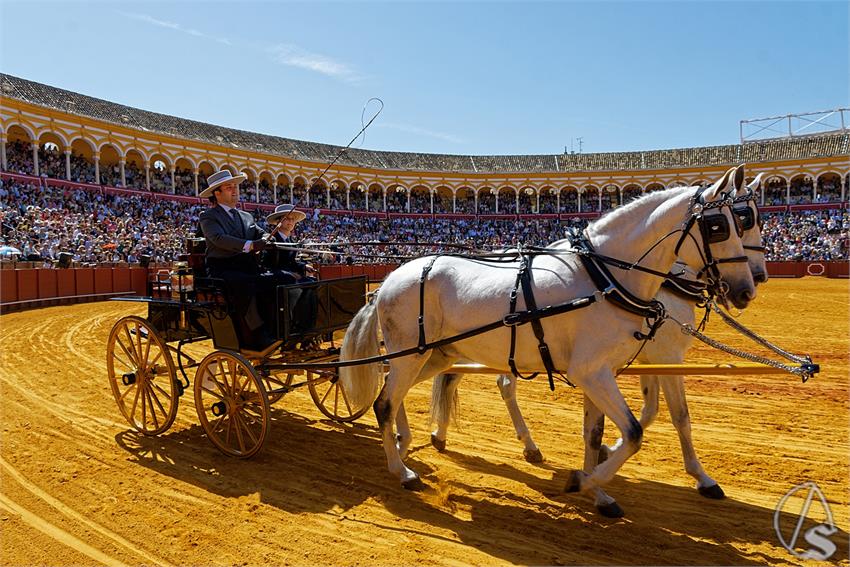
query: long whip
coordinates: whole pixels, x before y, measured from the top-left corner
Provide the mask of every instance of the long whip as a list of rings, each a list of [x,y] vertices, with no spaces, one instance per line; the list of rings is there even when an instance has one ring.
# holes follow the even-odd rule
[[[313,182],[312,185],[316,185],[324,176],[329,170],[342,156],[361,135],[365,135],[365,131],[374,121],[382,111],[384,107],[383,101],[377,97],[372,97],[365,102],[361,114],[361,123],[362,127],[346,146],[340,149],[340,150],[333,159]],[[284,215],[271,231],[266,239],[270,243],[279,229],[280,222],[286,219],[295,209],[300,197],[292,205],[292,209]],[[378,102],[380,106],[365,125],[363,121],[365,115],[366,109],[372,101]]]

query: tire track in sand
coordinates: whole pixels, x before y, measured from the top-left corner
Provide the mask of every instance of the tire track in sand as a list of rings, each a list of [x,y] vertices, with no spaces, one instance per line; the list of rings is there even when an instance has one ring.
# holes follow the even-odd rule
[[[4,459],[0,455],[0,468],[4,469],[18,484],[35,496],[39,498],[64,515],[82,524],[151,563],[173,567],[169,563],[142,550],[123,537],[84,516],[32,483]],[[0,494],[0,504],[8,509],[21,516],[24,521],[43,532],[94,559],[109,564],[121,564],[116,560],[82,542],[72,535],[54,526],[39,516],[25,509],[11,501],[4,495]],[[68,544],[69,539],[83,545]],[[109,560],[102,559],[101,555]]]

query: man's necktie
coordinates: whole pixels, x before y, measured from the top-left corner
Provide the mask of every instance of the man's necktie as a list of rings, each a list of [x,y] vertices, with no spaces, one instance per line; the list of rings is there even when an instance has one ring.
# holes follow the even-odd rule
[[[244,229],[243,224],[236,208],[230,210],[231,216],[236,228],[238,228],[239,236],[244,238]]]

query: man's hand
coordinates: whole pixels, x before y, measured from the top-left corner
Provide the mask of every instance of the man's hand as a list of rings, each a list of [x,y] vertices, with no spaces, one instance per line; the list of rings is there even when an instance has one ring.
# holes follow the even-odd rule
[[[262,239],[260,239],[251,241],[250,250],[254,252],[273,249],[275,248],[274,244],[268,242]]]

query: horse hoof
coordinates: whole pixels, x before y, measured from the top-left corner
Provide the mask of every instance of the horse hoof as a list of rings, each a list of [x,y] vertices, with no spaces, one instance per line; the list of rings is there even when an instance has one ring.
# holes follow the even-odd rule
[[[540,463],[544,461],[542,454],[539,449],[531,450],[523,450],[525,460],[530,463]]]
[[[402,482],[402,487],[407,490],[415,492],[419,492],[425,490],[425,485],[418,476],[409,480]]]
[[[574,470],[570,474],[565,485],[564,492],[569,493],[579,492],[581,489],[581,482],[584,475],[586,474],[581,471]]]
[[[431,434],[431,443],[433,447],[435,447],[438,452],[444,452],[446,447],[446,440],[440,440],[435,434]]]
[[[597,509],[602,516],[609,518],[620,518],[624,516],[624,511],[617,502],[612,502],[610,503],[596,506]]]
[[[719,484],[715,484],[710,486],[704,487],[698,487],[698,491],[700,495],[706,498],[711,499],[721,499],[725,498],[725,494]]]
[[[597,464],[601,464],[608,460],[609,456],[610,456],[611,450],[607,445],[602,445],[598,452],[598,457]]]

